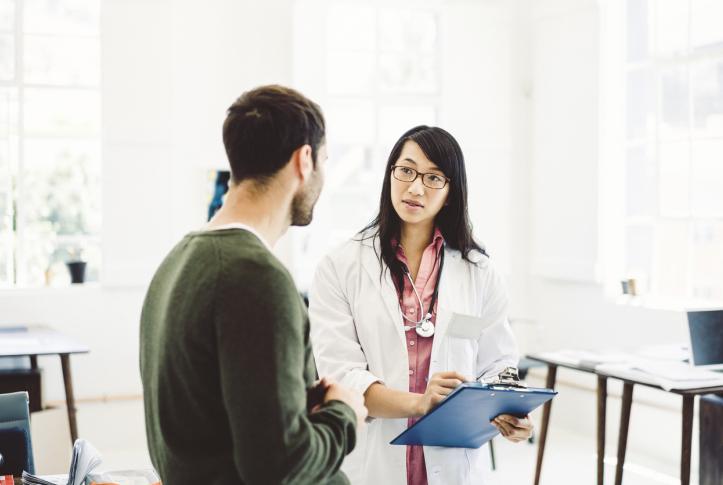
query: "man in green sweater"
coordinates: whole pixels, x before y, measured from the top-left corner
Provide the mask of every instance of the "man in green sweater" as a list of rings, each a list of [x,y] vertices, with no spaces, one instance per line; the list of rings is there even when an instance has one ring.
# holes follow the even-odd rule
[[[324,484],[349,483],[339,468],[345,456],[354,448],[357,429],[367,416],[362,395],[323,378],[318,384],[309,337],[309,317],[289,272],[270,250],[290,225],[309,225],[323,182],[323,168],[326,157],[324,119],[318,106],[296,91],[279,86],[265,86],[245,93],[229,108],[222,134],[231,169],[231,182],[224,204],[204,230],[188,234],[175,246],[159,267],[148,289],[141,316],[140,363],[144,392],[147,439],[152,460],[165,485],[192,484]]]

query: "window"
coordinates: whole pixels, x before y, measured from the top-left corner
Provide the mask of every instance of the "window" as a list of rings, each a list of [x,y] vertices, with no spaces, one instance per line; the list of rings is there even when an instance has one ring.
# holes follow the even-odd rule
[[[639,291],[657,300],[685,304],[723,301],[723,142],[723,29],[723,3],[716,0],[628,0],[620,5],[617,17],[625,39],[618,65],[625,79],[620,95],[624,128],[620,131],[619,142],[624,186],[613,189],[624,201],[617,219],[620,253],[616,271],[618,279],[636,278]]]
[[[86,260],[87,264],[86,280],[97,280],[100,262],[100,77],[99,0],[0,0],[0,287],[62,285],[69,283],[69,275],[64,263],[76,259]]]
[[[440,102],[440,43],[438,8],[430,2],[415,3],[335,0],[324,4],[321,18],[325,41],[318,46],[326,51],[321,57],[327,59],[321,75],[301,90],[316,94],[324,109],[327,122],[329,159],[324,190],[315,211],[314,230],[297,232],[300,240],[295,248],[294,265],[299,284],[303,289],[309,285],[318,260],[335,245],[353,236],[376,216],[387,157],[396,141],[408,129],[421,124],[436,125]],[[296,76],[307,79],[313,77],[313,67],[309,64]],[[299,51],[315,52],[315,45],[301,45]],[[302,1],[298,5],[303,16],[308,4]],[[302,43],[309,36],[299,36]],[[296,21],[307,22],[307,16]],[[313,236],[324,239],[310,241]]]

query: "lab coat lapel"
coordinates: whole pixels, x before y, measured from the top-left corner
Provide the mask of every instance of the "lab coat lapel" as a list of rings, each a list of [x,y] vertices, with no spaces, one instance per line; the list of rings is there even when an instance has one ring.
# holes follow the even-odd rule
[[[458,252],[445,249],[445,259],[442,271],[439,289],[439,296],[437,306],[437,313],[435,325],[435,334],[432,349],[432,361],[439,360],[438,357],[445,335],[455,307],[455,288],[452,287],[455,281],[459,281],[460,270],[462,264]]]
[[[362,265],[365,271],[377,290],[389,315],[389,323],[394,326],[401,342],[405,343],[406,341],[403,328],[401,311],[399,305],[399,301],[397,292],[392,280],[390,271],[385,271],[383,277],[380,282],[380,265],[379,260],[376,254],[379,254],[378,238],[374,238],[374,244],[378,252],[375,253],[374,248],[367,242],[363,243],[362,258]]]

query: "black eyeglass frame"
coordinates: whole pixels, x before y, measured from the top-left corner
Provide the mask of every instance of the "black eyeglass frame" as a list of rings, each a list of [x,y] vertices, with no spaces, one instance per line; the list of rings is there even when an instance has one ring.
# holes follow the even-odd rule
[[[413,183],[417,178],[422,177],[422,184],[426,187],[435,190],[441,190],[452,180],[444,175],[432,172],[422,173],[415,169],[414,168],[402,165],[393,165],[390,169],[394,178],[402,182],[409,183]],[[403,180],[398,177],[395,173],[396,168],[402,168],[413,171],[415,173],[415,177],[411,180]],[[440,187],[433,187],[424,182],[427,175],[432,175],[444,179],[444,184]]]

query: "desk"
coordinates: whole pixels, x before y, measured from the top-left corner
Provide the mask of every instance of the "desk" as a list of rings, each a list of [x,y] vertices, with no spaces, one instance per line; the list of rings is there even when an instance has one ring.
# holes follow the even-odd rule
[[[545,387],[554,389],[556,378],[557,368],[562,367],[597,375],[597,485],[603,485],[604,479],[605,430],[607,389],[607,378],[614,378],[623,382],[623,389],[621,415],[618,442],[615,485],[621,485],[622,481],[634,385],[639,385],[664,390],[660,386],[637,380],[625,378],[609,373],[598,371],[591,365],[573,364],[551,358],[538,354],[530,354],[529,358],[545,363],[548,368]],[[699,395],[723,391],[723,385],[698,389],[678,390],[672,390],[666,391],[682,396],[682,432],[680,476],[682,485],[690,485],[690,466],[694,397]],[[534,484],[539,485],[552,401],[544,404],[535,474]]]
[[[61,362],[71,440],[74,443],[78,436],[77,428],[75,403],[69,359],[71,354],[89,353],[88,347],[59,332],[40,326],[30,327],[0,327],[0,357],[22,357],[29,356],[32,368],[37,370],[37,357],[45,355],[58,355]]]

